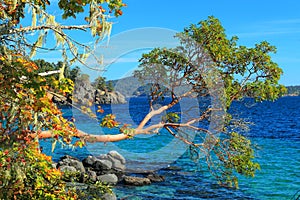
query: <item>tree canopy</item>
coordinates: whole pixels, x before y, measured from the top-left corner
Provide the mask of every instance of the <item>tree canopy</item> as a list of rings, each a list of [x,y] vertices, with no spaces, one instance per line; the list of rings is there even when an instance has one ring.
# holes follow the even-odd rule
[[[144,125],[148,118],[169,109],[187,97],[210,97],[210,102],[199,114],[179,123],[169,119],[161,125],[172,134],[193,147],[193,151],[204,153],[207,164],[213,175],[219,180],[221,184],[238,186],[237,174],[249,176],[254,176],[255,172],[259,168],[259,164],[253,161],[254,155],[250,140],[238,133],[234,123],[238,119],[233,119],[228,110],[232,102],[247,97],[253,98],[257,101],[270,100],[275,100],[286,92],[286,88],[278,83],[282,71],[272,59],[270,54],[275,53],[276,48],[265,41],[259,43],[252,47],[241,46],[237,45],[238,40],[236,36],[228,39],[219,20],[211,16],[208,19],[191,25],[176,35],[181,45],[173,49],[157,48],[142,56],[140,60],[140,70],[135,72],[135,76],[147,83],[151,83],[150,94],[151,98],[150,103],[151,111],[140,124]],[[170,94],[173,100],[156,110],[152,106],[155,101]],[[186,128],[197,131],[196,139],[192,140],[188,138]],[[212,130],[199,125],[205,122],[211,123],[213,120],[218,122]],[[185,91],[177,92],[180,87],[185,87]]]

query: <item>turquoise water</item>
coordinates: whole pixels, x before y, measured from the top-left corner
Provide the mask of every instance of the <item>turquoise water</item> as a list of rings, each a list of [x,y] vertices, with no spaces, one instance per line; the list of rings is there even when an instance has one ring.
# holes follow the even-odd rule
[[[271,200],[292,199],[295,193],[300,190],[300,97],[284,97],[275,102],[254,103],[250,99],[243,103],[237,103],[233,104],[231,111],[234,115],[238,115],[254,123],[249,132],[245,133],[257,147],[256,154],[256,160],[261,164],[261,169],[254,178],[250,178],[240,177],[239,190],[223,188],[216,184],[216,180],[211,177],[204,165],[198,165],[194,163],[189,159],[187,154],[180,153],[180,144],[172,143],[172,138],[163,134],[154,136],[119,142],[115,144],[91,144],[82,149],[69,150],[57,148],[52,156],[56,159],[67,153],[82,158],[90,154],[96,154],[105,153],[110,150],[116,149],[122,153],[128,161],[128,168],[141,170],[152,169],[154,165],[160,174],[166,176],[166,181],[161,183],[155,183],[148,186],[140,187],[131,187],[119,185],[114,189],[119,199],[262,199]],[[136,102],[134,109],[127,105],[117,105],[105,108],[110,112],[116,113],[122,120],[129,121],[133,118],[141,118],[138,106],[145,110],[145,105]],[[77,123],[78,127],[90,133],[100,134],[112,130],[101,129],[95,121],[86,118],[73,110],[72,114],[77,118]],[[44,149],[47,154],[51,154],[49,145],[45,142]],[[158,151],[170,143],[174,146],[170,148],[166,148],[162,153]],[[168,166],[175,166],[180,170],[174,170],[164,169]],[[66,109],[66,115],[70,115],[71,111]]]
[[[261,166],[261,171],[259,171],[254,179],[242,180],[244,185],[248,185],[250,191],[248,192],[259,199],[291,199],[295,193],[299,190],[300,186],[300,142],[281,139],[272,139],[266,138],[262,140],[260,139],[253,140],[258,144],[261,149],[258,151],[257,160]]]

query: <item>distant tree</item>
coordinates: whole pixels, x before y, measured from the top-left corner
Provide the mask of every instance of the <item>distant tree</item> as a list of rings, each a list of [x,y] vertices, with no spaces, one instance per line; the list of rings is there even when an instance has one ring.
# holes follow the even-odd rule
[[[59,70],[63,67],[64,63],[61,61],[56,62],[58,63],[54,63],[46,62],[48,61],[41,59],[37,59],[39,60],[34,60],[34,62],[38,67],[38,68],[37,72],[40,73],[52,71]],[[80,68],[77,66],[71,68],[70,65],[67,64],[64,68],[64,77],[70,79],[74,82],[75,82],[76,78],[80,76],[81,72]],[[54,77],[54,78],[58,79],[59,78],[58,73],[53,75]]]
[[[112,81],[110,80],[109,82],[108,80],[107,89],[109,92],[113,92],[114,90],[114,86]]]
[[[63,65],[63,62],[61,61],[56,62],[58,63],[51,63],[43,59],[38,59],[33,61],[38,67],[37,72],[40,73],[45,73],[57,71],[61,69]],[[59,73],[57,72],[53,74],[51,78],[56,79],[60,78],[59,77]],[[64,70],[65,75],[67,73],[69,72],[66,70]],[[64,76],[67,77],[67,75]],[[47,79],[49,79],[48,76]]]
[[[82,74],[76,79],[77,81],[90,82],[90,76],[87,74]]]
[[[97,89],[105,91],[107,90],[106,79],[107,78],[103,77],[99,76],[101,77],[96,78],[95,82],[94,80],[94,85],[96,89]]]
[[[69,73],[68,74],[70,75],[66,76],[66,77],[70,79],[74,82],[75,82],[76,78],[80,76],[81,75],[81,71],[79,67],[77,66],[71,69],[69,69]]]
[[[44,72],[49,71],[56,70],[58,69],[56,65],[53,63],[48,62],[42,59],[36,59],[38,60],[34,60],[34,62],[38,67],[37,73],[38,72]]]

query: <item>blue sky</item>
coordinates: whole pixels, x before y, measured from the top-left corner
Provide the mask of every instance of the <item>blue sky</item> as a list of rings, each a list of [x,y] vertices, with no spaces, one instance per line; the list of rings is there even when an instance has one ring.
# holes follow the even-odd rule
[[[175,40],[173,41],[171,35],[182,30],[191,24],[207,19],[208,16],[212,15],[218,18],[224,27],[228,36],[238,35],[239,39],[239,44],[251,47],[256,43],[265,40],[277,47],[277,54],[273,55],[273,59],[284,70],[284,74],[280,82],[285,85],[300,85],[300,11],[300,1],[296,0],[279,1],[263,0],[231,0],[227,1],[215,0],[208,1],[196,0],[188,0],[184,1],[174,0],[123,0],[128,6],[123,9],[124,13],[122,17],[112,20],[115,22],[110,41],[111,47],[105,48],[98,50],[104,54],[104,58],[108,62],[114,61],[112,65],[107,66],[108,71],[103,74],[109,79],[121,78],[137,67],[137,60],[144,51],[151,49],[153,45],[164,46],[171,46],[176,44]],[[151,45],[145,43],[146,38],[150,38]],[[129,32],[134,36],[128,39]],[[80,37],[80,35],[76,35],[73,37]],[[95,72],[88,72],[94,75]],[[140,37],[140,33],[145,35]],[[161,29],[162,34],[158,33]],[[157,32],[151,32],[152,29]]]

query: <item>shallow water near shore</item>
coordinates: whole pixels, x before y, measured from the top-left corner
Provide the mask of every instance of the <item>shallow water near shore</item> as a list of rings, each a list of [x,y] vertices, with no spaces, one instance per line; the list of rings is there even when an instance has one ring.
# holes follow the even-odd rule
[[[183,154],[173,161],[167,159],[174,154],[174,149],[164,151],[164,155],[157,156],[154,160],[147,159],[147,154],[160,149],[172,141],[169,137],[162,135],[119,142],[115,144],[91,144],[81,149],[62,149],[58,146],[52,154],[51,151],[51,145],[47,141],[42,143],[45,153],[53,156],[53,160],[58,160],[63,154],[70,154],[82,159],[88,155],[106,153],[110,150],[118,149],[125,152],[124,156],[128,161],[128,167],[134,169],[144,170],[157,165],[158,173],[165,176],[166,180],[160,183],[154,183],[150,185],[141,187],[132,187],[121,185],[115,186],[114,191],[119,199],[223,199],[266,199],[270,200],[277,199],[292,199],[295,194],[300,190],[300,97],[284,97],[274,102],[255,103],[251,100],[247,100],[243,103],[236,102],[232,105],[231,112],[236,113],[240,116],[254,123],[247,135],[257,147],[256,154],[256,160],[261,164],[261,169],[254,178],[250,178],[240,177],[239,186],[239,190],[221,187],[217,184],[216,180],[211,177],[204,165],[198,165],[189,159],[187,153]],[[98,133],[111,131],[112,130],[101,129],[96,122],[78,114],[76,117],[78,127],[90,133]],[[118,110],[121,114],[120,119],[129,121],[133,118],[141,118],[138,114],[130,115],[126,114],[129,109],[127,105],[115,105],[111,110]],[[67,117],[73,115],[76,111],[66,108],[63,111]],[[139,158],[131,159],[126,158],[126,152],[131,156],[141,155]],[[134,106],[137,110],[146,106],[139,103]],[[167,168],[171,166],[174,168]]]

